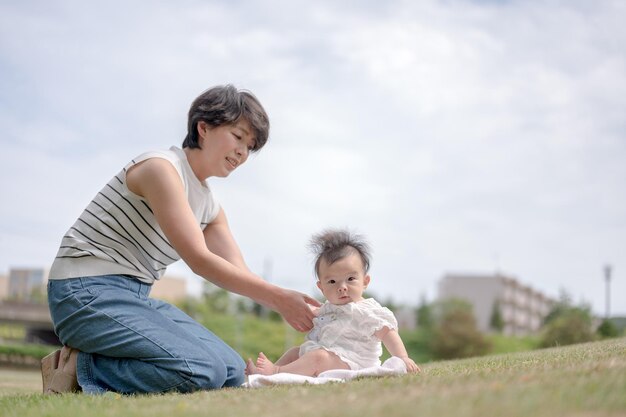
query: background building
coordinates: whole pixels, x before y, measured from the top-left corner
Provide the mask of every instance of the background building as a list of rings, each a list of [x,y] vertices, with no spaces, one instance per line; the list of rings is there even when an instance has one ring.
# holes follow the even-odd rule
[[[0,275],[0,302],[8,297],[8,277],[5,275]]]
[[[414,330],[417,326],[417,319],[415,309],[411,307],[398,307],[394,312],[396,318],[398,323],[398,328],[404,330]]]
[[[0,324],[4,323],[25,328],[25,341],[31,343],[43,343],[55,345],[61,344],[54,332],[47,302],[46,288],[48,280],[48,270],[43,268],[11,268],[7,276],[0,276]],[[187,297],[187,281],[182,278],[166,276],[155,283],[151,291],[151,297],[158,298],[171,302],[175,302]]]
[[[491,319],[495,308],[498,309],[503,322],[503,333],[509,335],[522,335],[535,333],[540,329],[543,318],[548,314],[555,301],[542,293],[522,284],[514,278],[498,274],[494,275],[458,275],[450,274],[443,277],[439,283],[439,300],[455,298],[462,299],[468,302],[472,305],[479,329],[484,332],[492,332]]]
[[[184,278],[175,276],[165,275],[154,283],[150,293],[150,297],[164,300],[170,302],[175,302],[184,299],[188,296],[187,287],[187,282]]]
[[[48,270],[44,268],[11,268],[8,275],[7,294],[5,298],[16,301],[33,301],[38,302],[43,301],[45,297],[46,287],[48,280]]]
[[[46,293],[46,288],[48,280],[48,270],[44,268],[10,268],[8,275],[0,275],[0,301],[5,300],[28,302],[39,302],[47,304]],[[188,296],[187,282],[184,278],[175,276],[165,275],[153,285],[150,296],[171,302],[175,302],[183,299]]]

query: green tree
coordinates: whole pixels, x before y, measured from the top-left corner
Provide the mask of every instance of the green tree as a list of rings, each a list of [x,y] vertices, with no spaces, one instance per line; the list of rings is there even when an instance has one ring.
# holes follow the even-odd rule
[[[204,303],[208,306],[211,311],[222,313],[228,313],[231,301],[229,292],[226,289],[219,288],[211,292],[204,292],[203,299]]]
[[[598,328],[597,332],[600,337],[606,338],[610,338],[617,337],[619,334],[618,330],[612,320],[608,319],[604,319]]]
[[[572,308],[573,304],[571,297],[567,291],[562,288],[560,290],[559,301],[553,305],[548,314],[544,317],[543,321],[543,325],[547,325],[552,321],[565,313]]]
[[[549,313],[544,320],[544,324],[540,344],[541,347],[547,347],[580,343],[595,340],[596,336],[592,328],[593,320],[590,307],[584,304],[576,306],[572,304],[571,298],[566,292],[562,290],[560,300],[554,305]]]
[[[38,285],[31,289],[29,296],[27,297],[27,301],[38,304],[47,304],[47,291],[45,285]]]
[[[435,323],[432,331],[431,348],[432,353],[435,358],[441,359],[464,358],[484,355],[489,352],[491,345],[482,334],[477,327],[475,318],[470,304],[461,300],[449,300],[435,304]]]
[[[417,323],[420,328],[427,329],[431,329],[433,324],[433,318],[432,309],[431,305],[427,302],[426,297],[422,295],[421,299],[416,311],[417,317]]]
[[[501,312],[500,303],[496,300],[493,305],[490,320],[490,328],[494,331],[498,333],[502,332],[504,328],[504,321]]]

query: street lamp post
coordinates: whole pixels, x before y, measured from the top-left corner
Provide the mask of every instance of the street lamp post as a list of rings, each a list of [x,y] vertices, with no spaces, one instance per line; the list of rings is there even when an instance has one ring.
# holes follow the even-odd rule
[[[606,315],[606,319],[610,319],[610,284],[612,268],[611,265],[606,264],[604,268],[604,272],[606,287],[605,286],[606,291],[605,296]]]

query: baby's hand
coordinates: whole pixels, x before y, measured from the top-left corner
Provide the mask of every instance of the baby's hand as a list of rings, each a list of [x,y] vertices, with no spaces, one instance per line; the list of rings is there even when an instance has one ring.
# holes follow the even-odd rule
[[[411,358],[407,357],[401,357],[406,366],[408,374],[409,373],[417,373],[422,371],[419,367]]]

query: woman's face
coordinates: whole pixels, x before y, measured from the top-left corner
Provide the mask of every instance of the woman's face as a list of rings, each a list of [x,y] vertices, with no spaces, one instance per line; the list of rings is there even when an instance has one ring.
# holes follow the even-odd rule
[[[251,128],[247,120],[242,119],[233,124],[212,127],[203,121],[199,122],[197,126],[199,135],[198,141],[201,148],[197,151],[201,152],[200,165],[197,169],[201,171],[200,176],[207,178],[212,176],[221,177],[226,177],[237,168],[247,161],[250,151],[255,147],[255,138]]]

